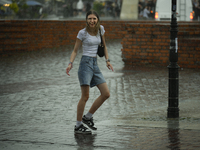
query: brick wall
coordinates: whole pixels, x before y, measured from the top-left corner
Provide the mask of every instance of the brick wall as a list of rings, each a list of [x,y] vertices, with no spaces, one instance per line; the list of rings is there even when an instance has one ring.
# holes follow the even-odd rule
[[[122,42],[123,46],[122,52],[125,63],[131,65],[148,65],[167,66],[169,63],[169,56],[170,34],[170,22],[165,22],[157,23],[131,23],[123,24],[123,34],[124,34]],[[178,62],[178,66],[185,68],[200,68],[200,23],[197,22],[189,23],[178,22],[178,55],[179,53]]]
[[[126,64],[133,65],[149,64],[162,66],[166,66],[169,64],[168,59],[169,55],[170,29],[170,24],[169,22],[139,21],[102,21],[101,24],[105,27],[107,39],[122,39],[123,48],[122,51],[123,59]],[[0,54],[9,53],[13,51],[26,51],[39,50],[45,48],[50,48],[57,47],[74,44],[76,39],[77,34],[79,30],[85,27],[85,21],[56,21],[34,20],[0,20]],[[200,64],[200,51],[199,47],[200,39],[200,22],[192,23],[179,23],[178,41],[179,43],[179,60],[178,64],[182,67],[195,68],[199,68]]]
[[[79,30],[85,27],[85,21],[55,21],[33,20],[17,20],[3,21],[4,20],[0,21],[0,53],[4,53],[10,51],[20,51],[24,50],[29,51],[36,50],[44,48],[50,48],[57,47],[65,45],[74,44]],[[122,22],[120,21],[103,21],[102,23],[106,29],[106,37],[110,39],[117,39],[115,38],[121,39],[123,35],[120,33],[121,29],[121,26]]]
[[[74,37],[78,30],[85,26],[84,25],[83,22],[79,21],[73,22],[74,23],[69,22],[59,21],[47,21],[33,20],[23,21],[17,20],[14,20],[10,21],[0,21],[0,33],[1,31],[0,38],[1,39],[0,44],[2,45],[0,48],[0,52],[3,52],[15,50],[21,51],[19,50],[28,50],[26,51],[36,50],[44,48],[48,48],[57,47],[64,45],[72,44],[72,40],[74,42],[75,37]]]

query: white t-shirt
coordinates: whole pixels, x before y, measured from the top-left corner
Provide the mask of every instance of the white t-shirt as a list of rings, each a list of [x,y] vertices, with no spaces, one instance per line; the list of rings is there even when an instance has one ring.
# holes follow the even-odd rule
[[[82,42],[83,55],[86,56],[95,57],[97,56],[97,52],[98,46],[101,42],[101,40],[99,32],[98,33],[96,36],[91,36],[86,30],[86,28],[85,28],[81,30],[80,30],[77,36],[77,38],[81,40]],[[102,37],[104,35],[105,31],[103,26],[101,25],[100,24]]]

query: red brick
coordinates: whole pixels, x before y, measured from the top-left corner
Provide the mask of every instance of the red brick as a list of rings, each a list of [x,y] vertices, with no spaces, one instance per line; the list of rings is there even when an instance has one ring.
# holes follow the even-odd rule
[[[150,52],[152,53],[156,51],[152,49],[149,49],[145,51]]]
[[[147,53],[141,53],[138,55],[143,56],[147,56],[149,54]]]
[[[142,49],[147,49],[148,47],[148,45],[144,45],[146,46],[141,46]]]
[[[161,56],[161,53],[154,53],[153,56]]]

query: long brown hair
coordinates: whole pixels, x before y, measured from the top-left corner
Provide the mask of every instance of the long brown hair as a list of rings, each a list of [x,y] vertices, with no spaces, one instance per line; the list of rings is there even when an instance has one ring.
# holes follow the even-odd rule
[[[86,31],[89,32],[90,31],[89,26],[87,22],[87,20],[88,16],[92,14],[96,16],[98,19],[98,21],[96,25],[94,33],[96,34],[94,35],[97,35],[100,27],[100,21],[99,16],[96,11],[92,10],[91,9],[88,13],[87,11],[86,18]]]

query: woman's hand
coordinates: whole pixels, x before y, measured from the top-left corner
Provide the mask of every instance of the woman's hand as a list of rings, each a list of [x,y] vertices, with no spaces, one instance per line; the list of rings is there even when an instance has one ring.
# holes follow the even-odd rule
[[[107,62],[107,65],[108,69],[114,71],[113,67],[110,62]]]
[[[66,71],[67,75],[71,76],[70,75],[69,72],[73,67],[73,63],[75,58],[77,54],[77,52],[82,43],[82,41],[81,40],[77,38],[76,41],[75,46],[70,58],[70,63],[69,63],[67,68]]]
[[[70,75],[69,72],[72,68],[72,63],[69,63],[69,64],[66,70],[67,75],[71,76]]]

